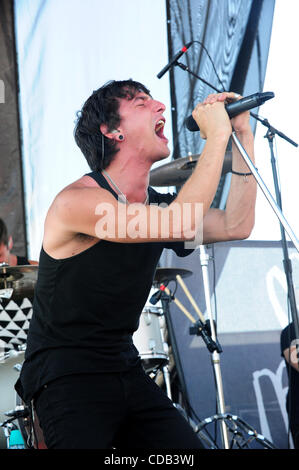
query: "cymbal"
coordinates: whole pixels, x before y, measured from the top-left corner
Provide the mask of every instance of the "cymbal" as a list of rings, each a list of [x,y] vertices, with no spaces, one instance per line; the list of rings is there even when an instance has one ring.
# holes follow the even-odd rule
[[[190,155],[186,157],[179,158],[166,164],[160,166],[150,171],[150,185],[158,187],[165,186],[179,186],[183,185],[192,173],[199,158],[200,158],[200,154],[196,154],[194,155]],[[223,175],[231,171],[232,167],[232,152],[228,150],[225,154],[224,161],[221,174]]]
[[[192,275],[192,271],[186,270],[187,269],[167,268],[157,268],[155,273],[154,280],[155,283],[163,283],[169,281],[176,280],[176,276],[179,275],[183,278]]]
[[[33,299],[35,285],[37,280],[38,270],[38,265],[26,265],[18,266],[0,265],[0,298],[17,299],[25,298],[25,297]]]

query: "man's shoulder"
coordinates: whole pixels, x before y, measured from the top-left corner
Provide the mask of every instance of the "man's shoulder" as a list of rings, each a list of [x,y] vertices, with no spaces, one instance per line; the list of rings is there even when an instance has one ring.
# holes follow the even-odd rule
[[[90,178],[86,175],[82,176],[82,177],[66,186],[57,194],[52,203],[49,210],[53,210],[58,205],[60,206],[66,203],[76,203],[77,199],[82,197],[82,195],[95,190],[95,189],[99,190],[103,190],[94,180]]]
[[[91,184],[83,177],[65,187],[57,194],[49,208],[45,221],[43,246],[52,257],[69,257],[69,253],[77,249],[78,245],[78,234],[85,234],[85,228],[89,224],[88,219],[95,214],[95,207],[97,200],[102,200],[104,196],[98,195],[98,191],[105,191],[97,185]],[[80,247],[83,242],[80,240]],[[87,231],[86,235],[91,235]]]

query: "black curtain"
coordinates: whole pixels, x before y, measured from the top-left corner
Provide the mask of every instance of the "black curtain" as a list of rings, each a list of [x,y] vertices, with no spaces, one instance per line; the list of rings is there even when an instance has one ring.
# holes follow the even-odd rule
[[[213,86],[212,87],[177,66],[173,67],[169,73],[172,105],[173,145],[173,159],[200,154],[205,142],[200,138],[199,133],[192,133],[186,129],[184,123],[186,116],[190,115],[196,103],[203,100],[209,93],[215,92],[214,87],[219,91],[226,90],[236,91],[244,96],[263,90],[271,34],[275,0],[183,0],[167,0],[168,36],[169,54],[170,58],[189,41],[197,41],[188,50],[180,60],[194,73]],[[213,205],[218,206],[221,196],[224,176],[222,176]],[[256,121],[251,123],[254,131]]]
[[[18,97],[18,86],[15,45],[13,0],[0,0],[0,71],[1,89],[4,93],[0,103],[0,211],[0,217],[5,221],[9,231],[13,237],[14,243],[14,253],[21,255],[27,255],[27,249],[25,223],[24,198],[21,155],[20,146],[21,148],[19,126]]]

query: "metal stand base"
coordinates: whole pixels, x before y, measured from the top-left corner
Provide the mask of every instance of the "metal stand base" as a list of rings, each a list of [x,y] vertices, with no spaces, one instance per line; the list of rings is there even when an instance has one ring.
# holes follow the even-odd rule
[[[202,432],[208,425],[219,422],[223,423],[224,422],[228,431],[229,441],[228,449],[249,449],[254,447],[256,448],[261,447],[267,449],[275,449],[276,447],[268,440],[264,436],[260,434],[251,426],[243,420],[237,416],[225,413],[227,414],[218,414],[210,417],[206,419],[199,423],[198,428],[198,432],[201,432],[202,437]]]

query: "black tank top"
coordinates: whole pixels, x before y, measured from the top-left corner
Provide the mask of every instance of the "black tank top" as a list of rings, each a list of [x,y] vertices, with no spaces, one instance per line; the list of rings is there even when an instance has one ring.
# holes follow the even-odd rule
[[[180,257],[189,254],[191,250],[184,250],[183,243],[118,243],[100,240],[96,244],[76,255],[65,259],[54,259],[41,249],[38,272],[38,278],[34,293],[33,312],[28,335],[25,359],[16,389],[25,402],[29,402],[42,385],[58,377],[69,374],[123,371],[135,366],[140,360],[132,339],[133,332],[138,328],[139,318],[152,286],[155,270],[164,247],[172,248]],[[171,202],[175,196],[168,194],[160,194],[149,187],[149,203]],[[117,194],[112,190],[101,173],[93,172],[88,174],[117,198]]]

